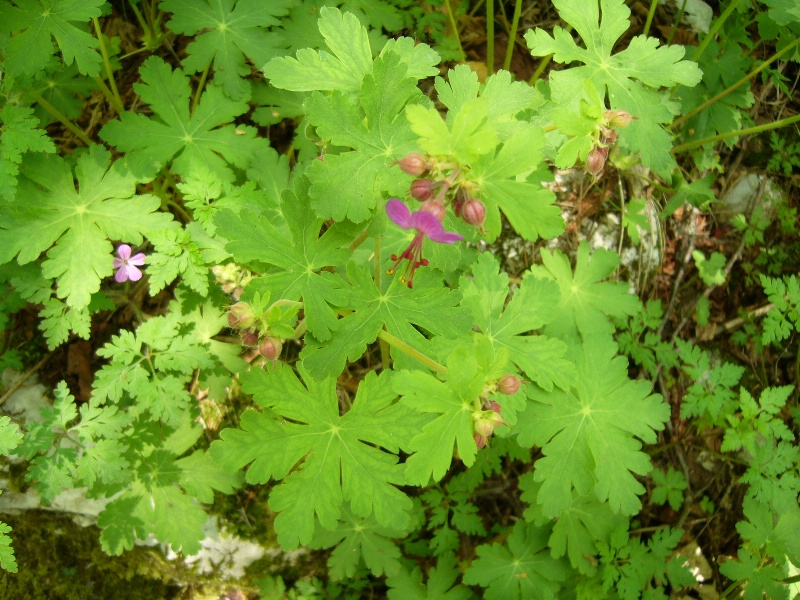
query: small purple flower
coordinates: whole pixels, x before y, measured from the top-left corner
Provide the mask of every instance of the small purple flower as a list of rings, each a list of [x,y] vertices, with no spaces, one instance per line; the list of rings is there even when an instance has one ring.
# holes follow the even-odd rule
[[[116,249],[119,257],[114,259],[113,267],[118,270],[115,275],[115,280],[120,283],[124,282],[128,280],[137,281],[141,279],[143,273],[136,267],[144,265],[145,261],[145,253],[139,253],[131,257],[131,247],[126,244],[122,244]]]
[[[393,274],[402,261],[408,260],[405,271],[401,279],[410,289],[413,284],[413,277],[417,267],[429,265],[429,261],[422,257],[423,240],[427,238],[435,242],[452,244],[464,238],[459,234],[445,231],[442,224],[432,213],[421,210],[412,213],[404,203],[396,199],[390,199],[386,205],[386,211],[389,218],[396,224],[404,229],[416,229],[416,234],[408,247],[399,257],[395,254],[391,255],[391,259],[396,261],[393,267],[387,271],[389,275]]]

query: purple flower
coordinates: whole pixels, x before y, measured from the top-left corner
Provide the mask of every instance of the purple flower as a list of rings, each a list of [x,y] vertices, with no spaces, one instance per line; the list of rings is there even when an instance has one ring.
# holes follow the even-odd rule
[[[113,267],[118,270],[115,275],[115,280],[120,283],[124,282],[128,280],[137,281],[141,279],[143,273],[136,267],[144,265],[145,261],[145,253],[139,253],[131,257],[131,247],[126,244],[122,244],[116,249],[119,257],[114,259]]]
[[[412,286],[414,273],[418,267],[428,265],[429,261],[422,257],[422,250],[423,240],[427,238],[435,242],[452,244],[464,238],[459,234],[445,231],[442,224],[432,213],[421,210],[412,213],[404,203],[396,199],[390,199],[386,205],[386,211],[389,218],[403,229],[416,229],[416,234],[408,247],[399,257],[395,254],[391,255],[391,259],[396,261],[393,267],[387,271],[389,275],[393,274],[402,261],[408,260],[405,271],[401,279],[410,289]]]

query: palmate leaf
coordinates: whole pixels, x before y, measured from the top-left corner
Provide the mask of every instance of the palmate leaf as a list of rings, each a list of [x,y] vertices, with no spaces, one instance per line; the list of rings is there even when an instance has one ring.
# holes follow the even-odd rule
[[[408,524],[412,501],[396,487],[405,483],[402,465],[398,464],[397,453],[401,448],[408,452],[408,442],[416,430],[418,419],[413,412],[395,401],[390,371],[377,376],[371,373],[360,383],[357,394],[349,411],[340,416],[335,377],[318,382],[304,374],[302,382],[289,367],[283,366],[272,372],[252,371],[243,376],[245,391],[254,394],[255,400],[268,410],[264,412],[247,411],[241,417],[241,429],[225,429],[211,446],[210,453],[225,470],[239,469],[247,465],[246,480],[250,483],[266,483],[271,479],[284,480],[272,490],[269,503],[272,510],[278,512],[275,527],[280,544],[287,549],[311,543],[316,518],[325,529],[337,529],[344,502],[348,502],[354,515],[361,517],[373,515],[381,526],[403,531]]]
[[[597,0],[553,0],[554,4],[563,20],[570,24],[583,40],[585,48],[576,45],[571,33],[559,27],[555,28],[552,36],[539,29],[527,33],[525,37],[533,56],[553,55],[556,62],[567,64],[577,61],[585,65],[552,72],[549,79],[552,101],[575,113],[580,96],[574,92],[583,88],[585,81],[590,80],[603,96],[607,94],[610,108],[624,110],[638,118],[619,131],[619,142],[634,152],[639,152],[643,163],[659,173],[667,173],[675,163],[670,154],[671,138],[661,124],[669,122],[678,111],[679,105],[653,88],[670,87],[679,84],[690,87],[700,82],[701,72],[695,63],[683,60],[684,48],[680,46],[657,47],[658,40],[642,36],[635,36],[624,51],[612,54],[615,44],[630,26],[630,10],[622,0],[600,0],[599,7]]]
[[[238,116],[250,110],[245,97],[238,101],[228,99],[218,85],[207,86],[196,109],[190,114],[190,83],[188,77],[179,69],[174,70],[159,57],[153,56],[145,61],[140,69],[141,83],[133,85],[142,100],[152,108],[154,116],[149,117],[139,113],[125,112],[119,120],[109,122],[100,132],[100,137],[126,153],[125,161],[133,172],[142,179],[152,179],[160,169],[172,161],[172,170],[179,175],[190,174],[198,167],[213,171],[224,181],[233,182],[234,176],[231,166],[246,170],[260,151],[267,152],[268,142],[256,137],[256,130],[247,126],[230,124]]]
[[[310,207],[307,180],[298,178],[294,190],[286,190],[280,208],[289,232],[288,236],[271,222],[250,210],[241,210],[238,214],[230,210],[222,210],[215,219],[218,234],[230,240],[226,247],[238,262],[246,263],[255,261],[273,266],[263,277],[253,281],[247,291],[269,292],[272,299],[303,300],[308,329],[319,340],[328,340],[337,325],[337,317],[330,304],[341,306],[347,303],[347,286],[342,278],[324,269],[345,263],[351,253],[345,247],[351,240],[340,235],[336,227],[331,227],[320,237],[320,231],[324,223]]]
[[[459,289],[463,295],[462,304],[470,309],[475,319],[475,324],[489,339],[495,348],[506,348],[513,362],[534,382],[549,392],[555,385],[566,390],[574,382],[575,372],[574,366],[566,357],[567,345],[560,340],[540,335],[524,335],[530,332],[540,329],[553,319],[559,305],[560,296],[557,284],[527,274],[506,308],[505,304],[509,291],[509,281],[506,273],[500,273],[498,261],[488,253],[483,253],[472,268],[472,278],[465,276],[461,279]]]
[[[91,296],[100,289],[101,280],[113,273],[112,240],[121,240],[133,245],[141,244],[146,233],[174,226],[170,215],[157,212],[161,201],[153,195],[135,195],[137,179],[118,162],[111,164],[111,154],[101,146],[95,145],[79,157],[75,171],[79,187],[77,191],[69,163],[60,157],[49,158],[35,155],[25,163],[24,176],[19,183],[20,197],[26,198],[25,206],[14,205],[0,210],[0,265],[16,257],[20,264],[32,262],[47,250],[47,260],[41,265],[44,278],[56,280],[58,284],[57,297],[65,299],[68,308],[81,309],[89,306]]]
[[[360,222],[369,218],[379,198],[388,196],[402,196],[407,190],[409,179],[398,167],[391,168],[395,160],[416,149],[414,137],[402,111],[407,104],[419,101],[422,97],[414,78],[407,76],[404,65],[396,54],[388,53],[375,60],[373,72],[365,75],[358,100],[338,90],[329,95],[316,92],[304,104],[308,121],[317,128],[318,135],[336,145],[354,149],[340,154],[326,154],[323,161],[313,161],[307,172],[311,185],[312,206],[319,216],[339,221],[346,218],[354,222]]]
[[[5,66],[12,73],[32,74],[46,66],[54,51],[51,35],[55,40],[62,52],[66,66],[76,62],[81,73],[92,76],[99,74],[101,58],[97,50],[99,43],[92,35],[74,25],[86,23],[101,14],[100,7],[105,4],[105,0],[14,0],[13,5],[7,1],[0,4],[0,34],[5,33],[15,34],[10,40],[6,49]]]
[[[424,351],[428,343],[427,338],[413,326],[418,326],[435,335],[454,338],[469,331],[470,321],[467,310],[458,307],[460,296],[457,292],[442,287],[440,281],[428,272],[419,273],[415,276],[413,288],[409,288],[399,281],[399,277],[389,280],[382,278],[384,290],[376,286],[369,268],[357,266],[351,261],[347,266],[348,279],[352,287],[349,291],[347,308],[354,311],[340,320],[336,331],[327,343],[317,348],[309,344],[302,353],[304,367],[316,378],[338,375],[343,369],[347,360],[354,361],[361,357],[370,343],[374,342],[383,326],[390,333],[418,350]],[[419,368],[421,364],[399,352],[391,354],[397,368]]]
[[[431,569],[425,586],[422,582],[422,572],[418,566],[412,571],[401,570],[398,574],[387,579],[389,587],[388,596],[389,600],[469,600],[475,597],[469,589],[461,585],[455,585],[460,572],[456,569],[456,557],[452,554],[445,554],[438,559],[437,566]]]
[[[552,558],[548,549],[549,526],[538,527],[519,520],[514,527],[505,544],[485,544],[478,547],[477,552],[479,558],[472,563],[464,575],[464,583],[471,585],[480,585],[487,588],[484,597],[488,600],[546,600],[555,599],[561,582],[565,581],[571,572],[565,560]]]
[[[554,519],[571,506],[574,489],[580,496],[592,493],[601,501],[606,501],[614,512],[628,515],[637,513],[642,506],[638,496],[646,490],[633,475],[645,475],[651,468],[649,457],[641,450],[642,444],[656,442],[656,430],[661,430],[669,416],[669,407],[659,395],[651,394],[652,386],[648,381],[627,379],[627,359],[616,355],[616,346],[611,338],[604,335],[587,336],[582,345],[572,347],[571,356],[577,365],[577,383],[567,392],[557,390],[546,392],[530,385],[528,392],[530,401],[526,409],[519,414],[515,431],[522,446],[541,446],[544,457],[536,461],[535,480],[543,482],[536,499],[546,516]]]
[[[556,310],[544,330],[547,335],[564,340],[578,340],[581,336],[605,334],[610,335],[615,331],[609,317],[622,318],[632,315],[641,310],[641,303],[635,295],[631,294],[626,284],[601,281],[611,275],[620,262],[617,253],[600,248],[590,254],[589,245],[582,241],[578,249],[574,273],[566,256],[559,251],[541,253],[543,265],[534,267],[530,270],[535,276],[553,279],[560,287],[561,297]]]
[[[348,94],[357,93],[361,87],[363,78],[373,70],[372,55],[368,32],[355,15],[324,5],[319,11],[318,27],[327,49],[318,51],[311,48],[303,48],[297,51],[296,58],[286,57],[275,58],[264,67],[264,73],[274,87],[299,92],[336,90]],[[411,38],[400,38],[387,42],[380,55],[390,52],[397,54],[406,67],[408,76],[418,80],[434,75],[438,72],[435,66],[439,61],[438,55],[426,44],[416,44]],[[295,27],[284,35],[293,47],[298,47],[297,39],[302,39],[305,32]],[[317,6],[298,6],[295,11],[307,15],[316,13]],[[306,46],[317,46],[317,36],[306,37]]]
[[[160,9],[174,13],[167,25],[174,32],[193,36],[202,30],[201,35],[196,35],[187,48],[188,57],[182,63],[188,72],[201,72],[214,62],[215,81],[220,81],[223,89],[228,96],[234,99],[241,99],[248,89],[243,77],[251,73],[245,61],[245,56],[259,69],[277,54],[282,41],[281,36],[267,30],[281,22],[278,18],[287,14],[293,0],[271,0],[267,2],[260,0],[161,0]]]

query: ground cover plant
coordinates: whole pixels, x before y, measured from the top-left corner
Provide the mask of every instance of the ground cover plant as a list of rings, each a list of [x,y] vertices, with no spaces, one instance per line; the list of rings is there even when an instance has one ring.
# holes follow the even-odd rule
[[[43,378],[53,401],[34,418],[0,415],[0,453],[9,460],[8,490],[34,490],[45,505],[70,488],[104,502],[96,522],[98,544],[109,556],[121,556],[149,539],[187,557],[199,552],[209,515],[256,533],[255,540],[307,553],[307,567],[278,573],[261,563],[236,584],[240,597],[419,598],[793,598],[800,594],[800,452],[797,445],[800,308],[798,217],[800,11],[792,0],[632,4],[622,0],[484,1],[386,0],[85,0],[1,0],[0,10],[0,366]],[[0,560],[6,589],[15,590],[37,558],[14,554],[15,531],[0,523]],[[1,406],[22,383],[0,390]]]

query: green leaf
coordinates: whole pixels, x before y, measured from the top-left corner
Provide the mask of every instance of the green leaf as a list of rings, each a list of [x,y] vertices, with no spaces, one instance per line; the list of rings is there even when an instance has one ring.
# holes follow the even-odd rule
[[[15,34],[8,43],[4,65],[13,73],[32,74],[46,66],[54,51],[51,37],[54,37],[61,51],[66,65],[76,62],[81,73],[95,77],[100,71],[101,58],[96,50],[99,46],[98,41],[75,24],[82,25],[101,14],[100,7],[105,4],[105,0],[14,0],[15,7],[7,2],[0,5],[0,33]]]
[[[584,42],[585,49],[574,42],[572,34],[558,26],[552,36],[539,29],[526,33],[525,38],[533,56],[553,55],[556,62],[567,64],[578,61],[585,65],[552,72],[549,80],[552,100],[557,105],[578,105],[580,95],[574,92],[581,89],[589,79],[604,97],[607,93],[610,108],[624,110],[638,118],[619,131],[619,142],[631,151],[640,153],[643,164],[664,175],[676,164],[670,154],[671,138],[661,125],[669,122],[678,111],[678,106],[653,88],[678,85],[693,86],[700,82],[701,72],[695,63],[683,60],[684,50],[681,46],[657,47],[658,40],[642,36],[632,37],[626,49],[612,55],[613,48],[630,26],[630,9],[620,0],[553,0],[554,4],[563,20],[570,24]]]
[[[354,577],[362,561],[374,576],[391,575],[397,573],[401,567],[400,559],[401,555],[400,549],[390,538],[403,536],[404,531],[380,526],[373,516],[365,517],[357,517],[344,507],[342,514],[342,518],[335,530],[331,531],[318,526],[310,547],[316,549],[335,547],[328,560],[329,573],[333,579],[347,581]]]
[[[311,95],[304,105],[309,122],[316,127],[319,135],[335,145],[354,149],[338,154],[325,154],[324,160],[312,162],[307,172],[312,185],[310,193],[313,200],[312,205],[318,216],[340,221],[346,218],[354,222],[360,222],[369,218],[378,201],[387,196],[403,196],[407,190],[408,176],[400,174],[399,167],[392,168],[395,160],[416,149],[414,142],[415,138],[404,117],[403,110],[408,103],[419,101],[421,94],[414,79],[407,76],[404,67],[397,55],[390,53],[375,60],[374,71],[366,76],[360,88],[361,94],[356,98],[337,89],[327,96],[318,92]]]
[[[202,450],[197,450],[187,457],[176,460],[175,465],[180,471],[179,482],[189,495],[206,504],[211,504],[214,500],[213,489],[229,495],[241,485],[243,478],[240,473],[236,472],[231,473],[222,468],[208,453]]]
[[[561,300],[555,313],[544,331],[548,335],[562,339],[571,339],[602,334],[612,335],[614,328],[608,317],[621,318],[632,315],[642,309],[638,298],[630,293],[627,284],[601,281],[612,274],[620,261],[616,253],[601,248],[595,250],[590,256],[589,245],[582,241],[578,249],[574,274],[566,256],[559,251],[541,253],[543,265],[532,267],[531,272],[538,277],[546,277],[555,280],[561,291]]]
[[[657,504],[662,505],[668,502],[671,508],[676,511],[680,510],[684,500],[684,490],[689,486],[683,474],[669,466],[666,473],[660,469],[654,469],[652,475],[654,486],[651,496],[651,501]]]
[[[270,410],[263,413],[248,411],[241,416],[241,429],[226,429],[220,434],[221,440],[212,443],[210,453],[225,470],[237,469],[251,463],[245,476],[248,483],[266,483],[272,478],[283,481],[272,489],[269,507],[278,513],[275,526],[280,544],[287,549],[310,543],[316,517],[325,529],[335,530],[342,515],[342,504],[348,501],[354,515],[365,518],[374,515],[379,525],[399,530],[405,529],[409,522],[410,499],[396,487],[405,483],[402,465],[398,464],[397,452],[402,448],[407,449],[417,421],[412,412],[402,405],[394,402],[395,395],[391,388],[391,375],[386,371],[379,377],[371,373],[361,382],[351,409],[340,416],[335,378],[317,382],[305,375],[302,383],[289,367],[284,366],[269,374],[262,371],[252,371],[243,377],[245,390],[254,394],[257,402]]]
[[[630,515],[639,511],[642,504],[637,496],[646,491],[633,474],[646,475],[651,467],[649,457],[641,449],[642,443],[656,442],[656,430],[661,430],[669,416],[669,408],[659,395],[650,394],[652,387],[649,381],[627,379],[627,359],[615,355],[616,347],[612,340],[604,336],[591,336],[586,339],[581,347],[573,350],[573,358],[577,365],[577,384],[567,392],[556,390],[549,393],[531,386],[528,391],[531,401],[526,410],[518,415],[518,423],[514,429],[522,446],[540,446],[544,456],[536,462],[535,479],[543,483],[537,498],[545,515],[554,519],[571,505],[573,489],[580,495],[592,493],[601,501],[607,501],[614,512]]]
[[[43,276],[58,281],[58,298],[64,298],[69,308],[82,309],[89,305],[92,294],[100,289],[101,280],[113,273],[112,239],[135,245],[141,244],[147,233],[172,226],[170,215],[156,212],[161,201],[153,195],[136,195],[136,179],[118,162],[111,164],[111,154],[101,146],[95,145],[79,157],[75,170],[78,182],[77,191],[69,164],[60,157],[36,157],[26,163],[24,178],[20,180],[20,193],[26,200],[25,206],[13,206],[4,210],[6,217],[0,225],[0,264],[16,256],[20,264],[32,262],[47,250],[47,259],[42,265]]]
[[[267,30],[280,22],[277,17],[287,15],[292,0],[273,0],[269,2],[258,0],[238,0],[234,2],[219,0],[161,0],[160,9],[174,13],[167,25],[173,32],[193,36],[193,40],[186,49],[189,56],[182,62],[188,72],[201,72],[214,63],[215,79],[220,81],[223,89],[230,98],[239,99],[245,95],[247,88],[244,77],[250,75],[250,70],[245,61],[245,56],[259,69],[277,54],[282,41],[280,35]]]
[[[350,261],[347,266],[348,279],[352,287],[349,294],[347,307],[354,312],[340,320],[337,330],[328,342],[318,348],[306,346],[302,353],[304,367],[316,378],[338,375],[344,368],[346,361],[355,361],[363,355],[368,344],[374,342],[382,328],[419,351],[424,351],[428,344],[427,338],[414,326],[420,327],[434,335],[452,338],[469,331],[469,319],[467,311],[457,307],[460,297],[458,293],[443,287],[435,277],[426,272],[415,276],[413,289],[408,287],[396,278],[386,282],[386,278],[382,278],[386,288],[384,292],[376,286],[369,268],[360,268]],[[392,359],[403,368],[419,368],[421,364],[399,352],[392,352]]]
[[[456,568],[456,557],[452,554],[446,554],[439,557],[436,567],[430,569],[427,584],[423,585],[422,581],[423,575],[419,567],[415,567],[411,572],[404,569],[386,580],[389,587],[388,596],[389,600],[470,600],[474,597],[470,590],[461,585],[455,584],[460,572]]]
[[[298,179],[294,190],[286,190],[280,206],[288,228],[288,235],[276,228],[269,220],[260,217],[250,210],[242,210],[237,214],[230,210],[221,211],[215,220],[218,233],[231,240],[226,246],[238,262],[246,263],[256,261],[274,266],[262,277],[253,281],[247,290],[269,293],[271,298],[296,301],[302,298],[309,331],[321,342],[330,339],[332,330],[337,329],[337,317],[330,305],[343,306],[348,300],[347,286],[342,279],[325,268],[342,265],[351,253],[344,247],[349,241],[341,236],[334,226],[320,236],[324,221],[311,209],[307,182]]]
[[[367,30],[353,14],[332,7],[324,6],[319,10],[318,26],[327,50],[316,50],[304,47],[296,52],[296,58],[286,57],[275,58],[264,67],[264,73],[274,87],[294,91],[339,91],[349,95],[358,92],[366,75],[373,71],[372,52]],[[434,75],[439,71],[434,67],[439,61],[438,55],[425,44],[416,44],[410,37],[388,41],[379,56],[389,52],[396,53],[407,68],[408,76],[418,80]],[[296,27],[284,34],[294,47],[317,46],[316,40],[308,37],[309,22],[305,28]],[[316,12],[316,7],[298,7],[293,14],[293,22],[297,20],[296,12],[307,17]],[[305,45],[300,41],[305,36]]]
[[[229,100],[218,85],[207,85],[196,109],[190,114],[190,98],[191,90],[188,77],[179,69],[174,70],[159,57],[151,56],[141,65],[140,74],[143,83],[133,85],[141,99],[151,106],[154,116],[150,117],[140,113],[126,112],[117,120],[108,122],[99,133],[101,138],[126,153],[126,163],[137,176],[145,180],[153,179],[159,170],[171,162],[173,172],[180,175],[192,173],[194,169],[201,168],[213,171],[224,181],[234,181],[232,166],[245,170],[261,151],[266,151],[267,141],[256,137],[255,129],[245,125],[233,125],[234,118],[250,110],[245,97],[238,101]]]
[[[11,544],[12,540],[7,534],[11,532],[13,528],[2,522],[0,522],[0,568],[1,568],[12,573],[18,573],[18,568]]]
[[[137,538],[145,539],[147,535],[142,519],[133,513],[140,500],[139,496],[131,493],[125,493],[110,502],[98,516],[98,526],[102,529],[100,540],[103,551],[112,556],[119,556],[125,551],[132,550]]]
[[[706,258],[701,250],[694,250],[692,254],[699,272],[701,278],[707,286],[715,286],[720,285],[725,282],[726,277],[725,268],[727,261],[725,256],[717,252],[713,252],[710,258]]]
[[[179,275],[186,285],[203,296],[208,294],[209,269],[197,245],[193,240],[188,228],[184,229],[177,228],[150,233],[150,240],[156,251],[148,255],[147,260],[150,291],[150,295],[154,296],[175,280]]]
[[[13,200],[16,193],[19,166],[25,152],[55,152],[55,146],[44,129],[37,129],[38,119],[33,116],[33,109],[16,105],[8,101],[0,110],[0,122],[3,126],[0,130],[0,195],[7,200]]]
[[[0,454],[8,456],[19,445],[23,438],[18,425],[12,422],[8,416],[0,416]]]
[[[475,324],[491,341],[494,348],[507,348],[512,361],[528,377],[543,389],[550,391],[554,385],[566,390],[573,384],[575,375],[574,365],[565,357],[567,345],[560,340],[538,335],[524,335],[540,328],[552,320],[557,310],[560,298],[559,290],[555,283],[526,274],[506,307],[506,301],[509,291],[509,281],[506,273],[500,273],[498,261],[488,253],[483,253],[472,267],[472,279],[462,276],[459,289],[463,295],[462,304],[470,309],[475,319]]]
[[[565,581],[571,572],[565,561],[551,557],[547,545],[549,534],[549,526],[539,527],[519,521],[514,527],[505,544],[485,544],[478,547],[477,551],[478,557],[467,570],[464,576],[464,583],[471,585],[480,585],[487,588],[483,597],[492,600],[555,599],[561,582]]]
[[[720,565],[720,572],[727,577],[736,582],[743,582],[744,600],[762,600],[766,597],[775,600],[788,600],[788,589],[783,582],[785,575],[782,567],[773,563],[765,563],[758,554],[754,554],[745,547],[740,547],[738,553],[738,560],[730,560]]]

